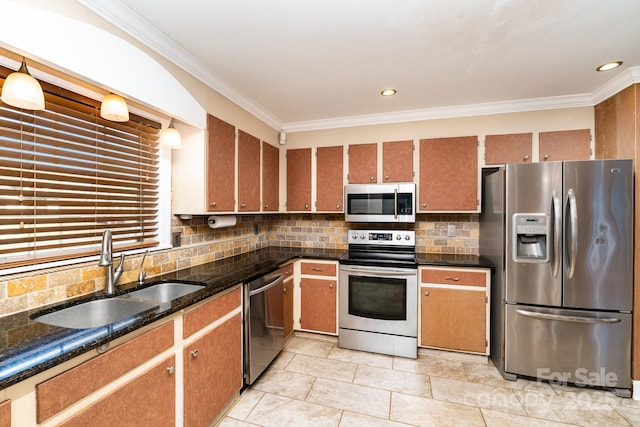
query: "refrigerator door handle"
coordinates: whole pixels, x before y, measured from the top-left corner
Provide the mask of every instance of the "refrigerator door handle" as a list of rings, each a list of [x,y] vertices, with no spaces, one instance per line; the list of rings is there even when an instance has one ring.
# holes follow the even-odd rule
[[[553,277],[557,277],[560,268],[561,240],[560,234],[561,232],[561,227],[562,209],[557,191],[553,189],[552,196],[552,208],[551,206],[553,225],[553,243],[552,248],[554,252],[553,254],[552,271]]]
[[[573,189],[569,189],[567,195],[568,202],[567,204],[568,214],[567,218],[569,221],[569,227],[565,227],[565,233],[567,232],[567,228],[570,228],[570,235],[568,236],[570,240],[566,246],[570,246],[566,250],[567,252],[565,258],[566,273],[568,278],[573,278],[575,272],[575,268],[577,252],[578,220],[577,212],[576,197]]]
[[[521,315],[528,317],[541,319],[548,320],[554,320],[571,322],[580,323],[604,323],[609,324],[622,322],[622,319],[618,318],[594,318],[590,317],[570,316],[546,313],[534,312],[528,310],[518,309],[517,308],[516,312]]]

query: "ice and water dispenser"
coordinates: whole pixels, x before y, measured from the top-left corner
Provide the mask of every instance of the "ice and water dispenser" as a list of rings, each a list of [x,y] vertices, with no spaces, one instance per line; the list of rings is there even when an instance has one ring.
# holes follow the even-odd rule
[[[534,263],[541,263],[548,262],[550,258],[551,230],[549,216],[543,213],[518,213],[513,215],[513,258],[515,262]]]

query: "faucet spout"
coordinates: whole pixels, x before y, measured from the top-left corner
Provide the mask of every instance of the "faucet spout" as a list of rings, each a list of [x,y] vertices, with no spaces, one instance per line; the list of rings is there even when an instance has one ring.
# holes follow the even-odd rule
[[[103,233],[101,253],[99,263],[98,265],[107,268],[107,277],[106,290],[108,294],[113,294],[115,291],[115,287],[123,272],[124,266],[124,254],[120,254],[120,262],[117,268],[114,270],[113,266],[112,251],[112,235],[110,230],[105,230]]]

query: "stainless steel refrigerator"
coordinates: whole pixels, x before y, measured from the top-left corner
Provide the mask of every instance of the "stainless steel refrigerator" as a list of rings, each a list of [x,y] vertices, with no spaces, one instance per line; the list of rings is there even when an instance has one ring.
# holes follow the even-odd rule
[[[515,379],[520,376],[541,378],[559,383],[572,383],[611,388],[619,395],[629,396],[631,385],[631,340],[633,285],[633,168],[631,159],[510,164],[483,178],[483,204],[480,219],[480,255],[491,261],[495,267],[492,278],[491,327],[491,358],[506,379]]]

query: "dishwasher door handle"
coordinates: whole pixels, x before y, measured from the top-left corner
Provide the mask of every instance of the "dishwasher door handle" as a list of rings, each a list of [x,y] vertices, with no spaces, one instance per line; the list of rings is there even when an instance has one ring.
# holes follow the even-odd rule
[[[250,291],[249,296],[253,296],[257,294],[261,293],[269,289],[270,288],[275,286],[283,281],[284,275],[282,274],[278,274],[274,280],[263,286],[259,288],[252,291]]]

